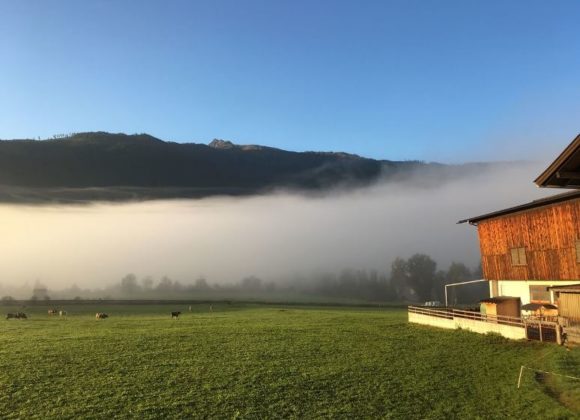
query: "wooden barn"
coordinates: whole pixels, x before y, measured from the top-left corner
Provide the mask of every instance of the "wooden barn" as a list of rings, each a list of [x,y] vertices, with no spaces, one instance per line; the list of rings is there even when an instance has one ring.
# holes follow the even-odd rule
[[[522,304],[533,303],[554,303],[554,295],[547,288],[553,286],[575,284],[580,281],[580,190],[571,193],[561,194],[511,208],[469,219],[469,223],[477,226],[480,243],[482,266],[484,278],[490,282],[490,297],[507,296],[519,297]]]
[[[461,221],[477,226],[480,244],[483,274],[489,285],[491,298],[504,297],[519,298],[521,305],[532,304],[548,304],[558,306],[558,314],[568,323],[580,323],[580,134],[562,153],[534,182],[540,187],[561,188],[573,189],[571,191],[502,210]]]

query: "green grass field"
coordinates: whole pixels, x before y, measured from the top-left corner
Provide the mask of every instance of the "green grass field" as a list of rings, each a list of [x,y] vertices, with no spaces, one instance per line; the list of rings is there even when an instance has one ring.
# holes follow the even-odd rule
[[[27,308],[28,320],[0,320],[0,418],[281,418],[395,418],[399,419],[442,418],[578,418],[580,414],[580,383],[556,378],[537,377],[533,372],[525,373],[521,390],[516,388],[520,364],[580,377],[580,349],[567,350],[552,344],[507,341],[499,337],[479,335],[463,331],[449,331],[407,324],[405,310],[372,308],[292,307],[257,305],[213,305],[213,312],[205,305],[194,305],[192,314],[177,305],[70,305],[67,319],[47,316],[45,307]],[[110,313],[110,319],[96,321],[93,316],[98,310]],[[185,312],[179,320],[170,319],[170,310]],[[5,313],[16,309],[3,307]]]

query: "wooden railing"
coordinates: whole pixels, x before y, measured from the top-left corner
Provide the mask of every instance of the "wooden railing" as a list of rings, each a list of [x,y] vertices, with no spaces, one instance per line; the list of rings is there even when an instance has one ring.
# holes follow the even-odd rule
[[[448,308],[437,308],[437,309],[419,306],[408,306],[408,312],[413,313],[447,319],[461,318],[484,322],[508,325],[524,328],[524,323],[521,318],[508,316],[483,314],[479,312]]]
[[[558,325],[559,317],[557,316],[527,316],[523,318],[524,323],[530,324],[535,323],[541,323],[547,325]]]
[[[531,316],[523,319],[526,330],[526,338],[533,340],[535,340],[561,343],[561,329],[557,321],[557,316],[555,322],[553,317],[537,317]]]

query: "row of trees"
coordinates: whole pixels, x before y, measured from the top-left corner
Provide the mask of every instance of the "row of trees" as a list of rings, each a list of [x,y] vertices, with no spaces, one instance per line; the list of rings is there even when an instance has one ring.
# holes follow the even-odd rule
[[[116,285],[109,289],[109,292],[123,296],[134,296],[145,293],[148,294],[153,294],[157,293],[161,295],[181,293],[188,294],[194,294],[198,292],[221,291],[246,291],[250,292],[263,291],[275,291],[277,288],[274,282],[265,283],[260,278],[253,276],[243,278],[240,282],[232,285],[220,285],[218,284],[210,285],[205,278],[199,278],[192,283],[188,284],[183,284],[164,275],[156,285],[153,278],[149,276],[144,278],[140,282],[135,274],[128,274]]]
[[[204,278],[199,278],[193,282],[183,283],[164,276],[158,281],[150,277],[139,279],[135,274],[128,274],[117,283],[104,289],[98,290],[81,289],[77,286],[54,293],[55,297],[70,298],[119,298],[128,299],[151,298],[232,298],[241,297],[298,299],[302,296],[313,296],[332,299],[383,302],[421,302],[435,300],[444,301],[444,284],[461,282],[481,278],[481,268],[472,270],[462,263],[452,263],[447,270],[438,270],[436,262],[426,254],[417,254],[407,259],[395,258],[388,272],[346,269],[338,273],[327,273],[282,280],[276,282],[266,281],[254,276],[246,277],[236,283],[228,284],[211,284]],[[487,296],[487,284],[483,283],[450,290],[451,303],[472,303]]]
[[[422,301],[435,300],[444,301],[444,285],[463,282],[482,278],[481,267],[471,270],[463,263],[453,262],[447,270],[437,270],[437,263],[425,254],[417,254],[406,260],[398,258],[391,265],[391,282],[399,299],[404,300],[417,300]],[[466,303],[475,301],[485,297],[488,291],[486,283],[466,286],[462,288],[450,290],[451,299],[456,302],[460,301]]]
[[[171,279],[165,276],[156,283],[152,277],[146,277],[140,280],[133,274],[128,274],[116,285],[106,290],[109,295],[130,298],[144,295],[169,296],[209,296],[213,294],[226,295],[261,296],[290,294],[294,296],[301,295],[369,301],[380,301],[385,302],[404,301],[419,302],[433,300],[444,301],[444,285],[482,278],[480,267],[472,270],[462,263],[452,263],[447,270],[438,270],[436,262],[426,254],[416,254],[408,259],[396,258],[391,265],[390,272],[381,273],[375,270],[361,270],[345,269],[338,273],[327,273],[283,280],[278,282],[266,281],[254,276],[246,277],[234,284],[211,284],[204,278],[199,278],[192,283],[185,284]],[[487,284],[477,284],[450,290],[450,299],[456,303],[472,303],[486,296]]]

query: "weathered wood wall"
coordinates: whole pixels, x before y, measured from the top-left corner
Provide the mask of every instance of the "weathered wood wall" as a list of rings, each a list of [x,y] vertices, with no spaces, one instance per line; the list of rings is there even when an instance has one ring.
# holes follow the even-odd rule
[[[558,306],[560,311],[560,315],[567,318],[580,323],[580,294],[564,293],[560,293],[558,301]]]
[[[489,280],[580,280],[580,264],[576,260],[576,241],[580,239],[580,199],[568,201],[482,221],[478,225],[484,277]],[[526,247],[527,266],[512,266],[510,248]]]

